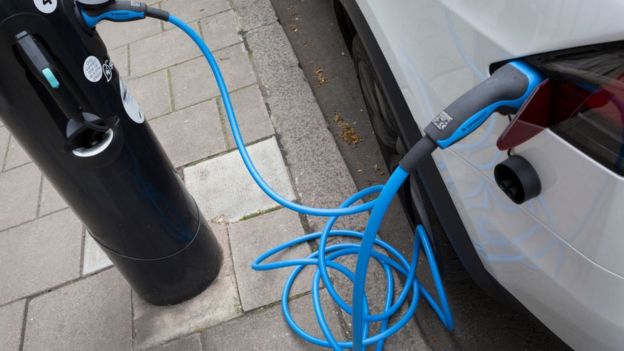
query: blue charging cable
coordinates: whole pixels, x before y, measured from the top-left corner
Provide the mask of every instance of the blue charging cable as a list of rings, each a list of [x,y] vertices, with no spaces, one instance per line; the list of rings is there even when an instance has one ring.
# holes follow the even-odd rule
[[[217,83],[236,144],[245,166],[256,183],[269,197],[284,207],[305,215],[328,217],[328,221],[321,232],[306,235],[271,249],[254,261],[251,268],[261,271],[295,267],[284,287],[281,307],[287,323],[298,336],[311,343],[336,350],[350,348],[357,351],[376,343],[376,350],[382,350],[386,339],[401,329],[413,317],[421,294],[433,309],[447,329],[453,330],[454,324],[437,265],[426,232],[422,226],[417,227],[411,260],[408,260],[395,249],[377,237],[377,233],[390,204],[399,189],[410,174],[400,166],[392,174],[386,184],[369,187],[348,198],[341,206],[333,209],[314,208],[295,203],[284,198],[274,191],[261,176],[249,156],[240,131],[225,81],[216,60],[201,37],[181,19],[170,14],[168,21],[182,30],[196,43],[208,61]],[[315,265],[316,270],[312,284],[312,295],[315,314],[325,339],[318,338],[309,334],[294,321],[288,305],[290,291],[295,280],[304,268]],[[334,302],[353,319],[353,342],[337,341],[326,320],[320,299],[321,281]],[[385,307],[382,313],[370,315],[365,291],[366,273],[371,258],[377,261],[384,270],[386,279],[386,292]],[[271,257],[292,247],[319,239],[319,249],[306,258],[265,263]],[[347,230],[334,230],[333,227],[339,217],[361,213],[372,210],[365,232]],[[434,298],[416,278],[416,269],[421,248],[429,264],[439,303]],[[336,291],[329,274],[328,267],[352,281],[354,286],[351,307]],[[339,258],[357,254],[358,260],[355,273],[335,260]],[[327,240],[332,237],[342,237],[362,240],[360,244],[342,244],[328,245]],[[406,282],[399,296],[395,299],[395,283],[393,272],[405,277]],[[390,326],[390,318],[401,309],[411,293],[408,309],[398,321]],[[368,336],[372,324],[380,321],[379,333]],[[355,205],[366,197],[376,194],[377,198]],[[388,251],[389,255],[384,254],[382,250]]]

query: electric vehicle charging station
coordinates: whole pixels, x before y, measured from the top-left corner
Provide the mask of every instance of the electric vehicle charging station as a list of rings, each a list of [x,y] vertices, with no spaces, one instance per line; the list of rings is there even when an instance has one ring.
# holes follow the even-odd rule
[[[112,63],[102,42],[95,32],[84,26],[77,15],[74,0],[37,2],[13,0],[1,2],[0,11],[0,113],[6,125],[86,225],[90,233],[122,273],[136,292],[148,302],[159,305],[174,304],[196,295],[205,289],[219,272],[222,254],[215,238],[194,201],[185,189],[168,159]]]
[[[127,21],[150,17],[169,21],[187,33],[200,48],[210,63],[220,88],[235,140],[245,164],[255,181],[270,197],[283,206],[304,214],[328,217],[329,221],[323,232],[305,236],[271,250],[254,262],[253,267],[258,270],[297,267],[286,284],[282,304],[288,324],[305,339],[315,344],[336,349],[348,347],[358,350],[371,344],[383,349],[383,341],[411,319],[421,293],[449,329],[453,328],[452,318],[424,229],[418,228],[413,257],[409,261],[375,236],[390,202],[398,189],[421,159],[437,148],[447,148],[471,133],[496,111],[517,110],[527,101],[542,78],[535,70],[521,62],[513,62],[497,70],[492,77],[460,98],[439,115],[426,130],[427,135],[408,153],[385,186],[374,186],[355,194],[337,209],[314,209],[285,200],[271,190],[258,173],[244,147],[224,80],[211,53],[196,33],[178,18],[142,4],[101,0],[76,2],[67,0],[58,4],[64,11],[55,11],[49,22],[29,13],[33,11],[33,4],[12,5],[8,10],[20,14],[1,21],[2,44],[15,50],[4,50],[3,59],[15,67],[13,74],[6,77],[12,80],[14,92],[2,92],[4,101],[15,102],[0,105],[8,125],[76,210],[136,290],[148,301],[157,304],[175,303],[199,293],[218,273],[220,254],[214,239],[193,202],[180,184],[134,101],[107,59],[106,50],[93,30],[100,20]],[[333,292],[332,296],[338,305],[353,315],[353,343],[339,342],[329,332],[321,310],[316,312],[326,340],[312,338],[294,324],[288,308],[288,292],[299,271],[310,264],[319,267],[313,286],[315,306],[320,308],[319,285],[321,279],[329,291],[333,290],[326,268],[337,270],[354,281],[353,306],[349,306]],[[369,258],[377,259],[389,272],[393,269],[407,278],[406,286],[396,301],[391,294],[385,311],[378,315],[369,315],[365,301],[364,286]],[[320,238],[319,251],[306,259],[269,263],[263,261],[286,248]],[[414,276],[421,246],[426,255],[436,281],[439,304],[422,286]],[[340,216],[369,211],[373,212],[365,232],[332,230],[332,226]],[[107,233],[119,233],[119,228],[132,228],[138,226],[151,229],[136,246],[125,234],[121,239]],[[334,258],[355,254],[359,256],[356,271],[352,272],[333,262]],[[411,291],[412,295],[409,312],[397,323],[389,327],[388,320],[405,302]],[[362,239],[361,245],[326,245],[330,236],[343,236]],[[42,100],[39,106],[29,107],[15,93],[30,88],[27,97]],[[378,335],[368,336],[368,324],[375,321],[385,322]],[[47,116],[47,121],[18,117],[24,112],[33,116]],[[379,194],[375,199],[360,205],[354,203],[371,194]],[[170,280],[162,279],[157,287],[151,286],[163,270]],[[46,127],[39,133],[26,134],[34,124]],[[374,245],[386,249],[393,257],[388,257],[375,250]],[[72,32],[61,42],[57,36],[60,30]],[[75,166],[64,157],[76,158],[85,163]],[[114,203],[113,209],[94,205]],[[121,205],[132,205],[125,211],[118,211]],[[172,242],[178,243],[174,250],[167,251]],[[110,212],[128,217],[111,217]],[[31,24],[25,25],[23,20],[32,18]],[[51,153],[54,146],[61,156]],[[66,163],[68,170],[57,169]],[[145,241],[154,236],[154,243]],[[117,202],[111,194],[118,194]]]

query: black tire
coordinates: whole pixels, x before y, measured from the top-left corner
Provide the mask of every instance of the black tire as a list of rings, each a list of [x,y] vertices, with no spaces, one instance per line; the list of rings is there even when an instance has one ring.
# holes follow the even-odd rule
[[[394,170],[407,150],[403,141],[400,136],[397,120],[389,103],[390,99],[386,96],[380,84],[380,78],[378,77],[358,35],[355,35],[352,44],[352,55],[358,77],[370,120],[383,157],[389,170]],[[424,203],[425,211],[432,229],[432,233],[428,233],[439,265],[445,279],[454,281],[466,279],[468,276],[452,246],[444,233],[432,209],[429,199],[425,198]],[[413,228],[422,221],[416,209],[414,196],[409,185],[405,185],[399,193],[403,207]],[[418,188],[422,189],[422,185],[418,184]],[[419,183],[417,179],[415,183]]]

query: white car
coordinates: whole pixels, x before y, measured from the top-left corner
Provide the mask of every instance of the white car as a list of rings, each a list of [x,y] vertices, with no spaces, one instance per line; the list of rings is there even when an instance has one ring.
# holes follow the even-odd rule
[[[624,20],[624,2],[616,0],[581,1],[421,0],[333,0],[343,36],[351,48],[374,130],[388,164],[395,165],[403,153],[420,138],[422,129],[450,103],[490,75],[493,69],[512,59],[523,59],[548,76],[553,87],[549,103],[532,107],[543,112],[545,128],[515,143],[509,134],[522,133],[522,123],[515,123],[503,141],[514,146],[509,152],[497,149],[497,141],[510,125],[513,116],[494,115],[470,137],[446,150],[438,150],[417,172],[407,198],[423,196],[427,206],[410,206],[420,201],[403,201],[410,210],[435,228],[433,235],[437,254],[448,275],[453,273],[459,262],[479,285],[492,294],[507,296],[519,302],[572,348],[580,350],[624,350]],[[521,156],[536,172],[542,188],[535,197],[515,202],[499,188],[494,176],[494,168],[512,155]]]

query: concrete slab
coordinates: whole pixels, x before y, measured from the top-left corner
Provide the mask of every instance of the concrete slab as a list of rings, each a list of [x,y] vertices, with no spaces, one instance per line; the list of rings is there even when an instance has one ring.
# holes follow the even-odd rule
[[[21,300],[11,304],[0,308],[0,349],[6,351],[19,351],[21,340],[21,334],[24,316],[24,311],[26,303],[26,300]]]
[[[270,0],[233,0],[233,6],[236,12],[241,18],[242,27],[244,31],[249,31],[255,28],[273,23],[277,21],[276,15]]]
[[[81,248],[82,224],[70,210],[66,210],[11,229],[0,233],[0,255],[4,269],[0,270],[0,304],[4,303],[48,289],[78,277],[79,271]]]
[[[241,42],[242,38],[239,33],[240,29],[240,24],[238,18],[234,12],[230,10],[216,15],[205,18],[200,21],[200,26],[205,40],[211,50],[215,51],[234,44]]]
[[[223,215],[230,221],[236,221],[248,215],[274,208],[278,205],[261,191],[252,179],[250,175],[242,171],[244,166],[238,152],[231,152],[222,156],[199,163],[184,170],[185,179],[189,190],[196,200],[207,219]],[[291,185],[287,170],[275,138],[271,138],[249,147],[248,149],[251,157],[259,171],[272,187],[276,191],[292,201],[296,198]]]
[[[356,187],[332,136],[323,115],[309,86],[281,26],[276,23],[269,26],[262,27],[247,34],[246,38],[252,55],[252,59],[271,112],[271,117],[277,132],[280,136],[280,141],[300,198],[305,199],[306,204],[317,207],[336,207],[349,196],[357,191]],[[351,228],[362,228],[365,223],[360,217],[342,219],[341,224]],[[325,222],[325,218],[307,217],[313,230],[320,230]]]
[[[24,350],[66,351],[79,350],[118,351],[132,349],[132,326],[131,295],[129,286],[116,270],[111,269],[36,298],[29,303],[24,346]]]
[[[148,351],[202,351],[201,339],[199,334],[194,334],[189,336],[172,341],[163,345],[158,346],[148,349]]]
[[[0,174],[0,207],[0,230],[34,219],[36,215],[38,204],[39,189],[41,184],[41,173],[34,164],[28,164]]]
[[[204,57],[200,57],[196,59],[171,68],[171,74],[174,103],[176,109],[186,107],[214,97],[219,96],[219,92],[211,70]],[[249,56],[243,44],[238,44],[213,53],[216,59],[217,59],[229,90],[232,91],[256,83],[256,76],[249,60]]]
[[[129,76],[129,59],[128,46],[124,45],[116,49],[109,50],[109,56],[114,65],[119,72],[120,76],[124,78]]]
[[[11,135],[6,156],[6,162],[5,160],[4,170],[9,170],[31,162],[31,160],[29,156],[26,152],[21,146],[15,137]]]
[[[250,266],[255,259],[267,250],[304,234],[298,215],[286,209],[276,211],[233,224],[229,226],[232,253],[242,306],[244,311],[248,311],[280,301],[284,284],[292,272],[292,268],[262,272],[254,271]],[[295,296],[310,290],[314,271],[310,268],[302,272],[292,290],[291,296]],[[304,244],[289,250],[283,254],[275,256],[270,262],[307,257],[311,253],[308,244]]]
[[[113,264],[108,257],[91,236],[88,231],[85,233],[83,267],[82,274],[87,275],[95,272],[109,267],[113,265]]]
[[[121,23],[104,21],[100,22],[97,27],[97,31],[104,41],[109,49],[114,49],[138,40],[152,36],[161,32],[162,30],[161,24],[159,20],[148,19],[150,20],[137,21]]]
[[[251,143],[270,136],[274,134],[274,130],[258,85],[254,85],[237,91],[231,94],[231,98],[235,111],[238,123],[242,133],[245,143]],[[233,149],[235,145],[232,135],[230,125],[226,121],[226,135],[228,142],[228,146]]]
[[[232,255],[230,247],[230,242],[228,229],[226,223],[215,223],[215,221],[211,221],[209,225],[211,229],[215,235],[219,243],[223,253],[224,258],[223,263],[220,274],[224,276],[228,276],[234,274]]]
[[[166,70],[162,70],[136,79],[128,80],[129,90],[138,102],[147,119],[151,119],[172,112],[168,75]]]
[[[52,184],[44,177],[42,185],[41,196],[39,207],[39,217],[62,209],[69,207],[65,201],[54,188]]]
[[[228,10],[230,7],[228,0],[164,0],[161,4],[161,8],[167,11],[188,23]],[[165,28],[171,28],[174,26],[166,22]]]
[[[283,319],[280,305],[276,305],[269,308],[252,313],[210,329],[201,334],[205,351],[256,350],[288,351],[297,350],[326,350],[317,346],[307,343],[293,333]],[[323,337],[317,324],[312,307],[312,298],[309,294],[296,299],[290,303],[291,311],[296,322],[316,337]],[[325,296],[322,300],[326,318],[334,335],[341,341],[344,337],[335,309]]]
[[[130,43],[130,72],[133,77],[139,77],[162,69],[177,64],[187,61],[193,58],[198,57],[201,53],[192,41],[181,31],[168,31],[134,42]],[[191,25],[195,30],[199,30],[198,24]]]
[[[183,166],[222,152],[226,150],[225,138],[222,129],[218,108],[215,100],[211,100],[150,121],[150,124],[175,167]]]
[[[134,326],[135,330],[135,345],[137,349],[143,349],[158,345],[164,342],[186,335],[190,333],[216,325],[240,315],[240,305],[234,275],[227,276],[220,274],[210,287],[198,296],[190,300],[174,306],[153,306],[142,300],[135,294],[133,299],[135,318]]]

